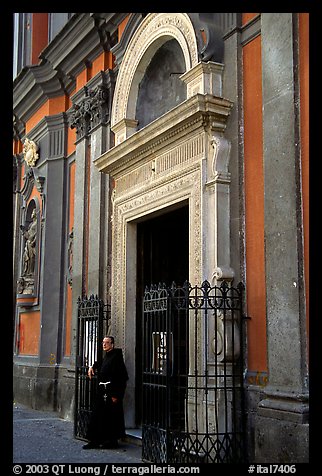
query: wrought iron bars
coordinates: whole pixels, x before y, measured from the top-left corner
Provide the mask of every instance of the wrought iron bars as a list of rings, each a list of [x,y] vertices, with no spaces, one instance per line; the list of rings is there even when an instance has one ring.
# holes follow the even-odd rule
[[[174,283],[170,289],[164,285],[153,286],[145,291],[143,306],[143,441],[142,455],[144,460],[161,463],[179,462],[184,463],[201,463],[243,462],[245,458],[244,444],[243,405],[243,364],[241,352],[242,312],[242,302],[243,287],[241,283],[235,288],[224,282],[219,286],[212,286],[206,281],[200,286],[191,286],[188,282],[179,288]]]
[[[108,334],[110,319],[110,308],[97,296],[92,295],[89,297],[78,297],[77,339],[76,360],[75,408],[74,429],[74,438],[86,439],[87,428],[95,399],[97,388],[97,378],[95,375],[91,380],[87,378],[88,367],[96,361],[100,363],[102,356],[100,345],[104,336]]]

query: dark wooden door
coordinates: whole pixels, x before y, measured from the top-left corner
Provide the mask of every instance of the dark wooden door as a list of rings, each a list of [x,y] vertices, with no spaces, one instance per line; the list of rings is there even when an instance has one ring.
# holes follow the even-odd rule
[[[181,286],[189,277],[189,210],[187,205],[159,216],[137,224],[137,302],[136,369],[136,424],[140,427],[142,418],[142,312],[142,303],[145,287],[154,284],[163,283],[167,286],[171,286],[172,281]],[[174,340],[174,351],[177,356],[178,362],[186,359],[179,356],[186,350],[186,343],[182,337]],[[181,328],[180,334],[185,335],[185,329]],[[177,349],[177,344],[181,350]]]

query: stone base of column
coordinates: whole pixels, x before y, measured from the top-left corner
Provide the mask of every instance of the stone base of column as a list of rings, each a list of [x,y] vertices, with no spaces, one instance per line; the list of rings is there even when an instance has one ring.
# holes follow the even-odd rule
[[[286,394],[277,396],[269,396],[260,402],[255,420],[255,463],[269,463],[284,464],[305,463],[309,463],[309,412],[308,397],[305,395],[294,395]]]
[[[69,368],[51,366],[39,364],[34,365],[25,363],[15,363],[13,369],[13,390],[14,402],[36,410],[57,412],[60,417],[72,420],[74,416],[75,392],[75,373],[74,368]]]

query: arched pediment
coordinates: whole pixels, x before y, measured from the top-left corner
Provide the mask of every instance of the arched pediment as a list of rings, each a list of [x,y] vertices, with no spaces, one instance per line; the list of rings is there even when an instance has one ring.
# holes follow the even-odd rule
[[[116,144],[122,142],[136,131],[136,119],[135,115],[138,92],[139,85],[151,60],[159,48],[165,43],[171,39],[175,39],[178,43],[183,53],[185,65],[185,72],[189,71],[198,64],[198,50],[194,27],[187,13],[150,13],[144,19],[133,36],[129,43],[121,64],[116,83],[112,109],[111,124],[112,129],[116,136]]]

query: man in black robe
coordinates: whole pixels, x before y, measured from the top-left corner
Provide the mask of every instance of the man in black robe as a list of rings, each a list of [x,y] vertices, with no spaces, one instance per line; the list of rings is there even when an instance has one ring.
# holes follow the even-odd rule
[[[125,431],[123,405],[123,399],[128,378],[127,370],[125,366],[121,349],[114,348],[114,339],[111,335],[103,338],[103,349],[106,353],[99,369],[96,361],[88,371],[88,376],[90,380],[97,371],[98,381],[98,391],[87,433],[88,444],[84,445],[82,449],[100,448],[118,448],[118,439],[125,436]]]

